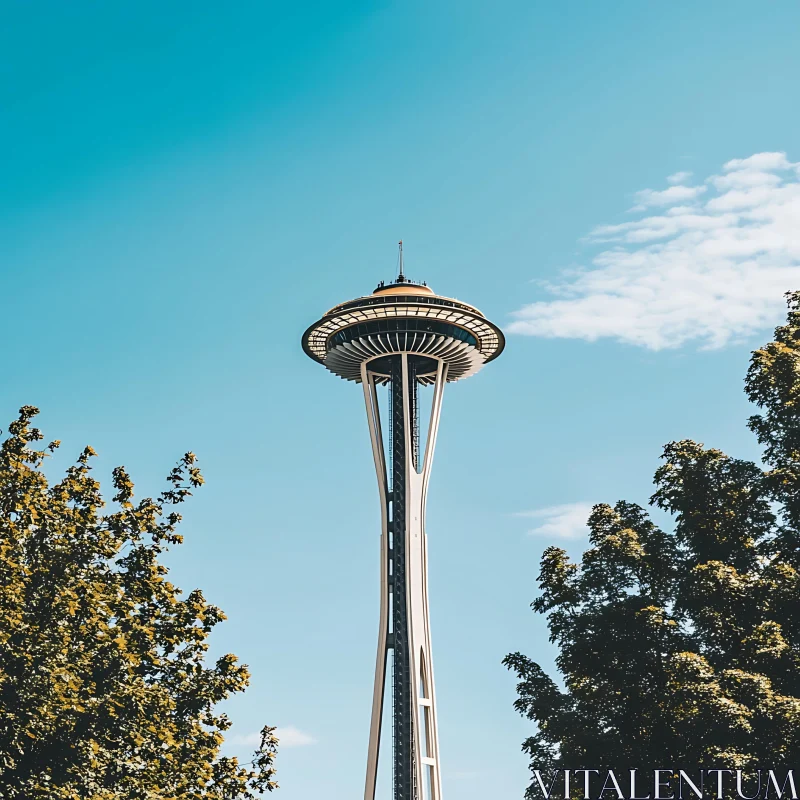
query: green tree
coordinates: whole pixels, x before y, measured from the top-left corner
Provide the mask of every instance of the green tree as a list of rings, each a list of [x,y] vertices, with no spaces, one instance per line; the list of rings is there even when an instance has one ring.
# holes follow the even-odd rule
[[[531,608],[547,616],[550,637],[558,649],[556,663],[564,682],[561,689],[535,662],[516,652],[503,661],[519,678],[516,710],[536,723],[535,732],[523,745],[534,769],[627,769],[665,766],[710,767],[796,766],[800,761],[800,292],[789,294],[788,323],[776,329],[774,341],[753,353],[746,379],[746,393],[760,410],[748,423],[763,448],[763,467],[686,440],[666,444],[654,481],[656,488],[651,504],[672,514],[675,528],[667,533],[655,525],[643,508],[627,502],[595,506],[589,520],[590,547],[575,564],[561,548],[548,547],[542,556],[538,595]],[[533,781],[526,796],[538,796],[537,785]]]
[[[133,500],[133,483],[122,466],[113,471],[115,510],[106,514],[98,482],[91,475],[92,448],[87,448],[59,482],[49,486],[42,469],[45,458],[59,446],[35,449],[43,434],[29,424],[37,409],[24,406],[0,448],[0,798],[67,800],[228,800],[253,798],[275,788],[273,762],[277,742],[272,728],[264,727],[260,746],[248,766],[219,753],[230,720],[214,710],[219,701],[246,688],[249,672],[230,654],[207,666],[204,659],[210,630],[225,617],[196,590],[185,596],[170,582],[159,557],[168,546],[182,542],[176,528],[181,518],[176,509],[203,481],[193,453],[186,454],[167,477],[167,489],[156,499]]]

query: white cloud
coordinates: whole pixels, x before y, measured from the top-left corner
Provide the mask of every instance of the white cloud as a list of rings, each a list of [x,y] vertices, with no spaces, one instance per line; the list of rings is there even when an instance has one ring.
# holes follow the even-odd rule
[[[309,734],[293,726],[277,727],[275,734],[278,737],[280,746],[285,748],[290,747],[297,747],[311,745],[316,743],[316,739]]]
[[[279,738],[279,746],[283,748],[304,746],[316,743],[316,739],[309,734],[293,726],[277,727],[274,733]],[[242,747],[255,748],[260,744],[261,736],[259,732],[253,732],[245,734],[234,734],[226,737],[226,744],[237,747]]]
[[[649,190],[636,194],[641,206],[663,206],[663,210],[623,224],[598,226],[590,234],[589,241],[603,246],[588,267],[565,274],[560,282],[545,286],[552,299],[531,303],[513,313],[512,333],[549,337],[579,338],[590,341],[605,337],[655,350],[678,347],[693,340],[705,348],[716,348],[777,324],[784,312],[783,292],[800,287],[800,164],[791,164],[783,153],[762,153],[725,163],[721,174],[710,176],[701,187],[672,186],[661,192]],[[713,195],[701,202],[699,193],[688,197],[673,190],[711,189]]]
[[[783,170],[798,166],[788,161],[786,154],[782,152],[762,152],[744,159],[732,159],[724,164],[723,168],[726,172],[745,169],[768,170]]]
[[[566,504],[556,505],[530,511],[519,512],[516,516],[538,519],[542,520],[541,524],[529,530],[529,535],[538,536],[550,539],[572,540],[582,538],[588,535],[587,521],[592,509],[592,505],[588,503],[577,502]]]
[[[260,744],[261,738],[260,733],[257,732],[253,732],[248,734],[233,734],[226,737],[224,742],[228,745],[240,747],[256,747]]]
[[[631,211],[640,211],[652,207],[662,207],[694,200],[707,191],[707,186],[696,186],[674,185],[662,191],[647,189],[636,192],[637,205],[633,207]]]
[[[681,171],[671,175],[667,177],[667,182],[672,185],[685,183],[688,179],[692,177],[693,173],[690,171]]]

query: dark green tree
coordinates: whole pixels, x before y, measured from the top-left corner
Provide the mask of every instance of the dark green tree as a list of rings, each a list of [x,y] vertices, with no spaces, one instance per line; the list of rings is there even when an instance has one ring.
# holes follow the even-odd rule
[[[92,448],[87,448],[59,482],[50,486],[42,470],[44,460],[60,443],[38,450],[35,444],[43,435],[29,423],[38,410],[24,406],[0,448],[0,798],[34,800],[249,800],[273,789],[274,729],[264,727],[260,746],[248,766],[220,754],[223,735],[231,723],[214,708],[221,700],[247,687],[248,671],[232,654],[206,665],[207,636],[225,616],[196,590],[185,596],[167,579],[167,569],[158,560],[165,548],[182,540],[176,529],[181,517],[176,509],[203,481],[193,453],[186,454],[167,477],[167,489],[157,498],[134,501],[132,480],[121,466],[113,471],[115,509],[106,514],[98,482],[91,475]]]
[[[538,595],[531,608],[547,615],[550,637],[558,649],[556,663],[564,683],[562,689],[535,662],[516,652],[503,661],[519,678],[516,710],[536,723],[535,732],[523,745],[533,769],[628,769],[666,766],[713,767],[796,766],[800,761],[800,292],[789,294],[788,322],[776,329],[775,340],[752,354],[745,391],[760,410],[748,423],[763,447],[763,465],[735,459],[690,440],[671,442],[664,449],[650,504],[673,514],[675,528],[667,533],[656,526],[643,508],[627,502],[595,506],[589,520],[590,547],[575,564],[561,548],[548,547],[542,556]],[[533,781],[526,796],[538,796],[538,785]]]

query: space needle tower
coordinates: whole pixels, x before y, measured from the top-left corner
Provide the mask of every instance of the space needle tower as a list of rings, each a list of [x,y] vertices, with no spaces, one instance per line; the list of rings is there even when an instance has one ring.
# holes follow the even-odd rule
[[[338,376],[362,385],[379,488],[382,525],[380,541],[380,620],[364,800],[375,800],[385,689],[388,677],[391,685],[393,758],[393,800],[442,800],[437,721],[428,600],[428,569],[425,524],[426,497],[445,384],[471,376],[504,350],[504,334],[474,306],[435,294],[429,286],[406,278],[400,241],[398,278],[388,285],[381,282],[372,294],[336,305],[306,330],[302,339],[304,352]],[[420,435],[421,387],[431,387],[432,396],[426,434]]]

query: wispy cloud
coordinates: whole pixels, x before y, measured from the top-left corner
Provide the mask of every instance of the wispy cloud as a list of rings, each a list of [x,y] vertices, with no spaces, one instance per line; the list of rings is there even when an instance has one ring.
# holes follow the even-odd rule
[[[666,189],[659,191],[647,189],[636,192],[637,203],[631,211],[642,211],[650,207],[660,207],[673,206],[693,201],[708,190],[704,185],[696,186],[673,185]]]
[[[293,726],[277,727],[275,733],[279,740],[279,746],[282,748],[297,747],[315,744],[316,740],[313,736]],[[226,738],[226,744],[233,746],[254,748],[260,744],[261,738],[260,733],[255,732],[244,734],[232,734]]]
[[[589,267],[565,274],[561,281],[545,286],[552,299],[531,303],[514,312],[510,331],[517,334],[595,340],[605,337],[655,350],[674,348],[695,340],[702,348],[716,348],[774,325],[783,314],[783,292],[800,287],[800,164],[790,162],[784,153],[760,153],[725,163],[721,171],[696,187],[684,185],[691,175],[679,172],[667,179],[672,185],[663,190],[648,189],[636,194],[638,211],[659,207],[659,211],[621,224],[599,226],[590,233],[589,241],[602,246]]]
[[[588,535],[587,521],[593,507],[590,503],[577,502],[573,503],[556,505],[528,511],[518,512],[516,516],[539,519],[540,523],[528,531],[529,535],[553,539],[572,540],[582,538]]]
[[[685,183],[687,181],[692,177],[693,173],[690,171],[681,171],[671,175],[667,177],[667,182],[672,185]]]
[[[293,726],[288,726],[284,727],[278,727],[275,732],[281,746],[285,748],[290,747],[297,747],[311,745],[316,743],[316,739],[309,734]]]

